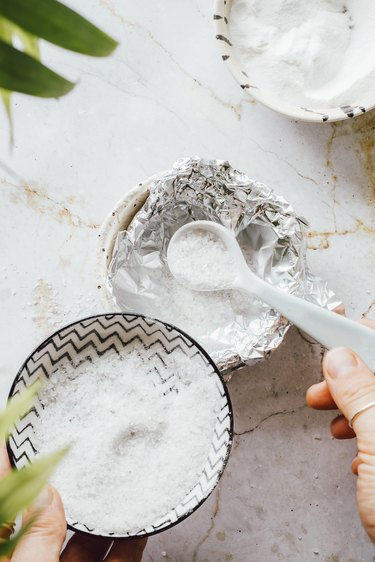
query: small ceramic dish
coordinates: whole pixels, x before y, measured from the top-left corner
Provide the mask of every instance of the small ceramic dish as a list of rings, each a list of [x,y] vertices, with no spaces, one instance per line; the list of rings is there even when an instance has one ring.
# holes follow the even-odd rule
[[[112,210],[106,217],[101,227],[99,234],[99,249],[97,257],[97,266],[99,274],[99,281],[98,286],[103,304],[109,312],[113,310],[114,304],[108,293],[106,287],[106,283],[108,268],[111,262],[114,248],[118,233],[128,228],[135,216],[147,200],[149,193],[149,187],[154,179],[162,174],[155,174],[132,188],[119,200]]]
[[[238,59],[229,35],[229,23],[232,0],[214,0],[214,13],[213,17],[216,27],[216,39],[220,49],[222,59],[227,67],[238,82],[241,88],[249,94],[255,99],[273,110],[285,115],[290,118],[308,122],[333,122],[355,117],[375,108],[374,100],[370,104],[364,100],[362,105],[344,105],[340,107],[317,110],[313,108],[295,106],[282,102],[270,92],[263,90],[251,81],[251,77],[242,69],[240,60]]]
[[[119,314],[100,315],[80,320],[61,329],[46,340],[30,355],[22,366],[15,379],[10,392],[9,398],[18,394],[38,380],[46,380],[53,373],[64,373],[63,365],[88,361],[93,362],[107,353],[119,352],[136,341],[140,351],[144,348],[153,348],[158,357],[172,354],[176,350],[188,357],[201,362],[201,376],[215,376],[219,403],[216,424],[212,432],[212,439],[206,462],[200,477],[195,486],[182,501],[167,513],[161,515],[153,524],[134,532],[124,529],[122,533],[109,533],[99,528],[89,528],[84,521],[77,521],[72,514],[67,517],[68,526],[71,530],[93,535],[114,538],[131,538],[152,535],[172,527],[193,513],[207,498],[215,488],[225,468],[230,451],[233,435],[233,415],[229,395],[219,371],[207,353],[189,336],[171,325],[135,314]],[[9,436],[7,444],[9,457],[13,466],[19,469],[29,464],[38,454],[35,445],[35,421],[43,406],[39,399],[34,407],[17,423]],[[166,367],[161,359],[154,365],[164,384],[168,385],[168,378],[163,379],[162,372]]]
[[[112,210],[106,217],[101,227],[99,234],[99,244],[97,258],[97,267],[99,274],[99,282],[97,286],[103,305],[107,311],[112,311],[116,308],[112,297],[107,288],[107,278],[109,266],[112,260],[114,247],[118,234],[122,231],[127,230],[131,223],[146,201],[149,195],[149,189],[153,180],[162,176],[164,172],[151,176],[128,191],[117,203]],[[226,382],[230,379],[232,373],[244,366],[243,361],[236,355],[225,358],[225,369],[220,364],[218,367]]]
[[[188,221],[195,216],[207,219],[215,214],[223,220],[230,215],[234,225],[240,219],[242,241],[251,251],[260,275],[270,275],[270,282],[279,283],[278,273],[285,276],[287,286],[293,283],[292,293],[299,285],[316,304],[330,308],[335,299],[325,282],[315,277],[307,268],[305,258],[305,236],[306,222],[296,215],[288,203],[261,183],[252,180],[223,161],[208,161],[196,157],[182,159],[175,163],[172,169],[150,177],[125,194],[106,217],[99,233],[98,264],[99,276],[98,287],[107,311],[140,312],[177,325],[189,331],[211,355],[227,381],[235,370],[263,359],[279,346],[289,326],[286,320],[266,307],[245,315],[240,310],[233,320],[230,315],[207,328],[210,332],[202,333],[196,325],[186,320],[190,313],[187,306],[183,314],[179,316],[178,294],[171,300],[171,293],[158,293],[158,288],[163,287],[162,278],[168,283],[168,277],[153,277],[154,270],[160,272],[158,261],[161,255],[160,239],[166,244],[177,220]],[[147,264],[141,272],[147,286],[146,294],[135,267],[128,267],[135,254],[122,255],[124,240],[135,233],[137,237],[137,252],[147,257]],[[205,314],[206,303],[199,302],[195,319]],[[165,218],[152,206],[156,203],[163,209],[169,209]],[[189,207],[189,213],[180,214],[180,202]],[[133,250],[135,245],[130,241],[129,246]]]
[[[165,172],[161,172],[152,176],[130,189],[117,203],[112,210],[106,217],[101,227],[99,234],[99,244],[97,258],[97,267],[99,274],[99,282],[97,286],[100,294],[103,305],[107,311],[113,311],[115,306],[113,299],[107,288],[107,281],[108,269],[112,260],[114,247],[118,234],[128,228],[147,200],[149,193],[149,189],[153,180],[160,178]],[[231,373],[243,367],[245,363],[236,355],[224,358],[226,366],[224,369],[220,364],[218,367],[226,382],[230,379]]]

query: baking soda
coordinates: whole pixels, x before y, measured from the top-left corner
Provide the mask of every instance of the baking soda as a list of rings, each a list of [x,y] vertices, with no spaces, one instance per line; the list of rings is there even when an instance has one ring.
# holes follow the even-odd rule
[[[68,518],[85,524],[103,534],[114,533],[135,532],[155,522],[180,503],[197,483],[208,456],[217,416],[220,396],[216,386],[216,375],[208,376],[202,373],[202,363],[199,357],[189,358],[179,351],[163,356],[164,365],[156,363],[155,350],[138,349],[135,345],[118,354],[110,352],[93,362],[85,362],[76,367],[68,363],[52,374],[42,389],[40,399],[44,407],[35,425],[35,445],[38,453],[45,454],[70,444],[71,448],[55,472],[51,483],[60,491]]]
[[[281,102],[309,108],[322,109],[350,105],[356,105],[366,99],[373,100],[375,85],[375,37],[374,33],[375,19],[375,3],[368,0],[317,0],[310,2],[301,0],[233,0],[230,16],[230,38],[240,60],[241,67],[248,75],[248,82]]]
[[[198,229],[189,231],[176,238],[170,246],[168,252],[168,264],[172,273],[177,279],[191,288],[199,290],[207,290],[224,289],[230,287],[233,282],[236,269],[236,265],[225,245],[217,236],[212,233],[202,229]]]

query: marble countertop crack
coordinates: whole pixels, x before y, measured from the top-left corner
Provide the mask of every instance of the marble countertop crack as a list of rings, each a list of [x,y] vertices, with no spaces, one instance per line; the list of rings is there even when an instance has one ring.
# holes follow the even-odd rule
[[[302,410],[307,408],[306,404],[304,404],[299,407],[288,410],[284,410],[276,412],[274,412],[261,419],[259,423],[250,429],[239,432],[234,431],[234,435],[238,437],[252,433],[256,430],[260,428],[263,424],[271,418],[278,416],[292,415],[298,411]]]

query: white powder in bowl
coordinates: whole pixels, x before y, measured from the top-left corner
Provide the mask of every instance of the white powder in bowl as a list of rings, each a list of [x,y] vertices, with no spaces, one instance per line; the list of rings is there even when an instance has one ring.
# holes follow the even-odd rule
[[[177,237],[170,245],[168,252],[168,264],[171,271],[175,278],[190,287],[199,290],[222,289],[229,288],[232,284],[235,276],[236,268],[236,264],[222,240],[212,233],[202,229],[188,231]]]
[[[316,0],[309,2],[305,0],[233,0],[230,16],[230,39],[239,58],[242,69],[246,71],[250,83],[282,102],[309,108],[320,109],[359,104],[374,97],[375,83],[375,2],[368,0]]]
[[[103,534],[114,533],[135,532],[151,524],[177,506],[197,483],[209,453],[220,401],[214,372],[212,376],[202,375],[202,363],[199,357],[188,358],[179,350],[163,355],[164,364],[155,357],[155,349],[148,350],[135,344],[132,349],[127,348],[119,356],[112,351],[93,362],[86,362],[76,367],[67,364],[51,375],[41,392],[40,399],[44,407],[34,427],[35,447],[42,455],[71,443],[71,448],[51,479],[61,494],[68,519],[85,524]],[[163,385],[161,378],[168,380]]]

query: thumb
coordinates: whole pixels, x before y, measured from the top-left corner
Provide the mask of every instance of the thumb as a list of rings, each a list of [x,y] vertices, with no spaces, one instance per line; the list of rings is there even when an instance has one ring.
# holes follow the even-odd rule
[[[63,505],[59,494],[53,487],[49,485],[43,491],[31,507],[26,510],[23,516],[23,524],[24,524],[35,518],[34,522],[21,541],[17,546],[11,559],[12,562],[58,562],[60,553],[66,534],[66,523]]]
[[[328,352],[325,357],[323,363],[323,372],[333,399],[338,407],[347,419],[351,420],[358,411],[365,406],[375,401],[375,376],[361,359],[355,353],[348,349],[344,348],[337,348]],[[353,428],[357,434],[357,438],[366,438],[367,434],[371,433],[372,449],[375,455],[375,441],[374,437],[375,423],[375,407],[362,413],[356,417],[353,423]]]

